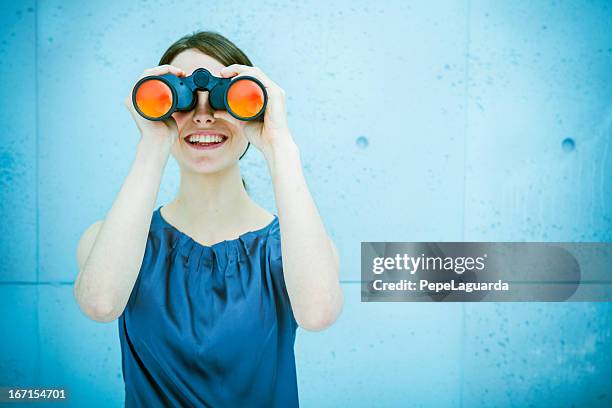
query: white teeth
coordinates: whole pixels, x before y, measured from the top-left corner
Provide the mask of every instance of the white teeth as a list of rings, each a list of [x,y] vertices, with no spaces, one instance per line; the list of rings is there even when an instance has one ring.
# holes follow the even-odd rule
[[[218,135],[190,135],[188,139],[189,142],[196,142],[215,143],[221,142],[225,139],[222,136]]]

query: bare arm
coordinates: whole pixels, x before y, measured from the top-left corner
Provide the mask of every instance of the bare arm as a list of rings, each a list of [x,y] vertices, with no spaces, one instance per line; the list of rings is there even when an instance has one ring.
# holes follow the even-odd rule
[[[343,296],[339,280],[339,257],[335,246],[329,237],[310,193],[303,174],[298,147],[293,143],[289,143],[285,146],[277,146],[272,154],[268,155],[268,163],[274,186],[275,198],[279,216],[284,276],[294,315],[299,325],[307,330],[316,331],[329,327],[337,318],[341,312],[343,301]]]
[[[133,108],[130,94],[123,101],[136,122],[142,136],[138,144],[136,155],[129,172],[117,196],[104,220],[92,224],[81,237],[77,250],[77,260],[79,272],[74,285],[74,296],[81,309],[88,317],[101,322],[109,322],[118,318],[122,313],[128,301],[142,264],[151,220],[164,169],[172,146],[178,135],[178,130],[173,118],[157,122],[147,120],[139,116]],[[183,73],[177,68],[165,65],[146,70],[141,77],[148,75],[159,75],[169,72],[177,74]]]
[[[167,156],[165,160],[157,147],[142,140],[138,147],[137,154],[129,173],[116,199],[103,222],[99,221],[94,224],[82,235],[77,252],[77,259],[80,271],[74,286],[74,295],[83,312],[94,320],[105,322],[113,321],[121,314],[126,305],[135,282],[143,259],[151,218],[159,188]]]
[[[260,80],[266,88],[268,95],[268,104],[265,110],[263,123],[252,122],[245,127],[245,135],[264,155],[273,181],[276,205],[278,209],[282,252],[283,274],[293,313],[298,324],[306,330],[316,331],[324,329],[331,325],[340,315],[344,300],[339,278],[339,256],[335,246],[328,235],[306,183],[302,169],[299,150],[294,141],[288,126],[284,91],[257,67],[234,64],[221,70],[221,75],[228,77],[251,75]]]

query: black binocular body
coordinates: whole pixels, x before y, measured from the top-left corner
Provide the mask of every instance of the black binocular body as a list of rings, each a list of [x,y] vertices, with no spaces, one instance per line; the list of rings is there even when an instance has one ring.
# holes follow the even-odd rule
[[[190,75],[186,77],[179,77],[171,73],[144,77],[135,84],[132,94],[133,105],[138,113],[145,118],[154,121],[160,121],[168,118],[176,111],[188,111],[193,109],[197,102],[197,91],[208,91],[208,98],[210,106],[216,110],[226,110],[235,118],[246,121],[257,120],[262,120],[268,97],[264,85],[257,79],[251,76],[240,76],[233,78],[223,78],[214,76],[206,68],[198,68]]]

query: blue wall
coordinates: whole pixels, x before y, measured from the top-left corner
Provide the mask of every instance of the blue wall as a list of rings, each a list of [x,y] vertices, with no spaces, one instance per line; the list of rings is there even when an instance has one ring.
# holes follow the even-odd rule
[[[108,211],[133,161],[138,132],[122,101],[143,68],[154,66],[170,42],[196,29],[217,30],[236,42],[288,95],[289,121],[303,158],[307,180],[327,228],[340,249],[346,307],[336,325],[321,334],[299,330],[296,348],[301,404],[307,407],[371,407],[612,406],[612,306],[608,303],[499,303],[465,304],[360,303],[360,241],[612,241],[612,6],[610,2],[454,1],[439,2],[369,1],[240,2],[93,1],[33,0],[1,3],[2,143],[0,147],[1,215],[0,308],[1,312],[0,385],[65,386],[73,393],[72,406],[121,406],[123,394],[117,325],[91,322],[80,311],[71,294],[77,271],[75,249],[82,231]],[[262,156],[252,148],[241,164],[253,198],[269,210],[275,211],[271,182]],[[178,168],[171,158],[161,186],[158,206],[172,199],[178,185]]]

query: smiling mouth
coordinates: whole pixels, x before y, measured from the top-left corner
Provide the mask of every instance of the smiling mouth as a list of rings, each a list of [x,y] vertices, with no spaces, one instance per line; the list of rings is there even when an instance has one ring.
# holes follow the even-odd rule
[[[184,139],[188,146],[199,150],[206,149],[210,149],[217,148],[224,144],[228,137],[224,135],[220,134],[212,134],[202,135],[196,134],[194,135],[190,135],[184,138]]]

